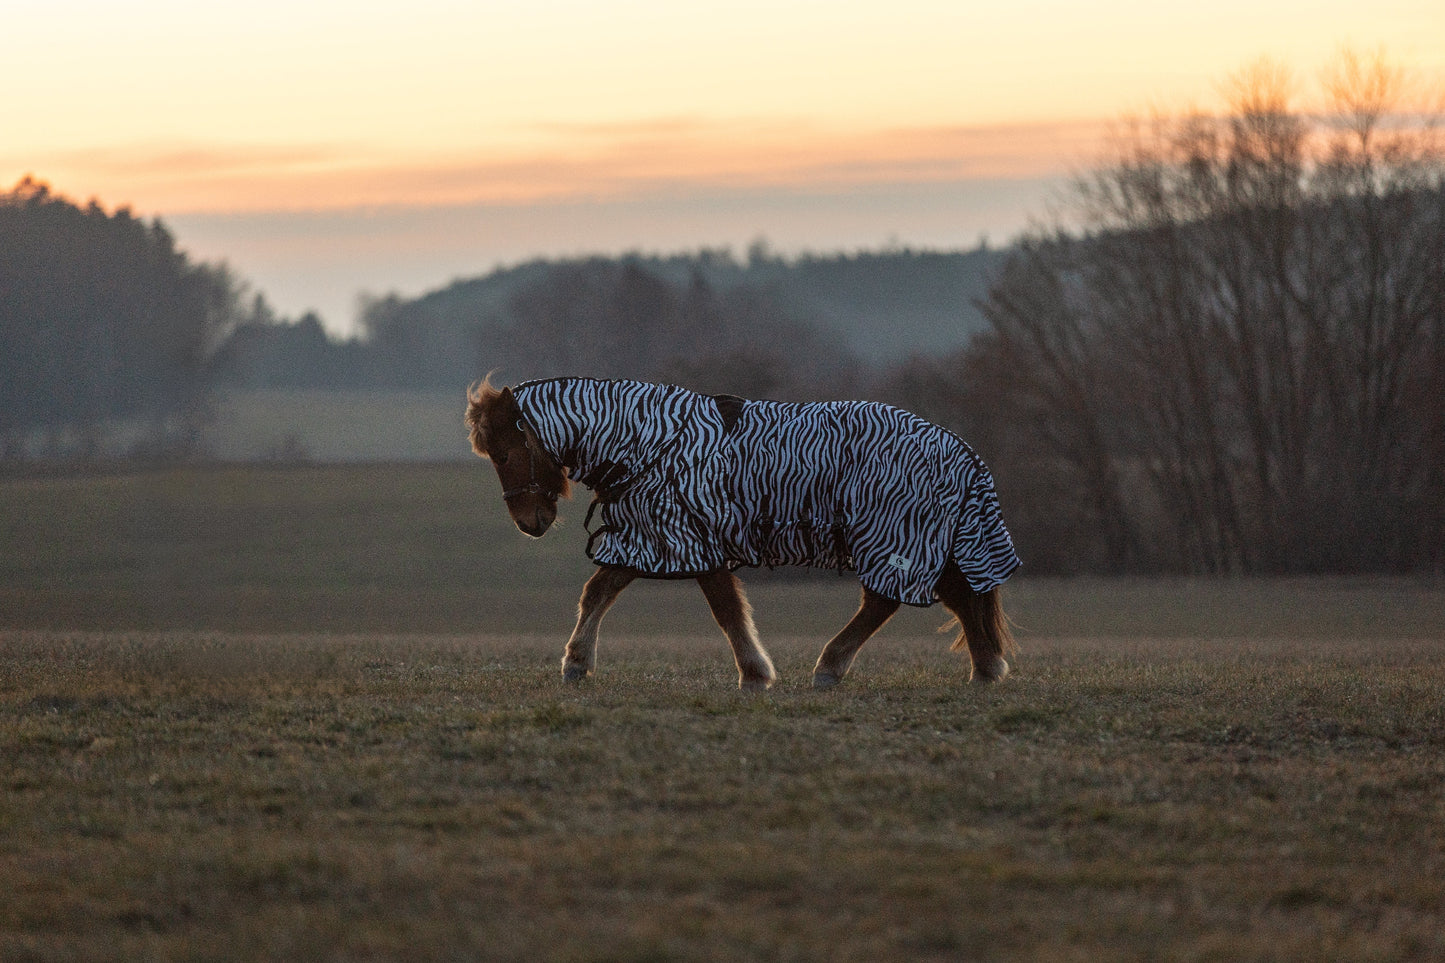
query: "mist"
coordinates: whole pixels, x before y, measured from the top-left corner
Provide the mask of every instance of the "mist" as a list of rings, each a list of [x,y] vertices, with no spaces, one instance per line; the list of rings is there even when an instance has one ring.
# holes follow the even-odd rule
[[[779,252],[860,250],[902,246],[933,249],[973,248],[983,240],[1002,245],[1017,235],[1045,208],[1062,183],[1062,178],[998,178],[810,192],[794,188],[756,189],[508,205],[402,206],[321,211],[167,215],[167,220],[190,252],[204,260],[224,260],[262,291],[280,314],[295,317],[314,310],[333,336],[354,336],[361,293],[415,296],[460,277],[476,276],[495,266],[531,259],[640,251],[651,253],[729,246],[739,253],[760,236]]]

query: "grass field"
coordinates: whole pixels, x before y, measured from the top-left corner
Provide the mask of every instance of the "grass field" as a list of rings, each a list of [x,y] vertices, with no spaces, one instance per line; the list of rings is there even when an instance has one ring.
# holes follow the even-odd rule
[[[509,531],[485,466],[360,466],[348,468],[230,469],[3,480],[0,495],[0,960],[145,959],[851,960],[912,959],[1129,960],[1442,959],[1445,942],[1445,586],[1410,580],[1136,581],[1019,579],[1007,596],[1025,648],[1003,686],[970,689],[935,610],[906,612],[864,650],[847,684],[821,695],[806,686],[813,658],[855,602],[846,579],[753,580],[759,623],[782,678],[771,694],[746,698],[695,586],[650,583],[628,592],[604,628],[599,677],[577,688],[561,683],[557,665],[581,578],[579,504],[565,530],[534,544]]]
[[[221,460],[247,460],[302,455],[324,461],[432,460],[464,460],[471,457],[460,430],[465,401],[463,390],[441,391],[276,389],[260,389],[228,393],[219,406],[225,414],[207,428],[200,441]]]

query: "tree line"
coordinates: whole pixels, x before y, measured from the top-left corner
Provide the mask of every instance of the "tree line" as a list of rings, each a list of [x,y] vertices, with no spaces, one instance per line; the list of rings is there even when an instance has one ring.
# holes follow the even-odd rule
[[[284,319],[223,264],[195,263],[183,252],[161,220],[141,220],[124,207],[109,212],[96,200],[79,205],[28,177],[0,196],[0,463],[136,455],[155,457],[199,455],[202,433],[229,391],[265,388],[408,390],[458,390],[492,369],[513,380],[575,372],[676,381],[704,389],[783,398],[840,397],[865,391],[878,351],[863,359],[850,335],[876,302],[895,304],[891,346],[961,343],[983,321],[975,302],[1001,252],[947,254],[906,250],[783,259],[758,242],[739,260],[728,249],[707,249],[688,255],[534,261],[411,299],[390,295],[365,301],[355,338],[332,338],[316,314]]]
[[[541,377],[565,370],[666,378],[727,375],[748,389],[797,395],[812,390],[842,390],[855,384],[846,371],[884,367],[910,354],[954,349],[987,324],[977,304],[1007,253],[982,247],[965,253],[898,250],[782,258],[757,241],[741,259],[725,248],[664,256],[633,255],[530,262],[460,281],[416,298],[374,297],[363,302],[357,339],[329,342],[318,317],[282,324],[260,314],[232,336],[230,379],[246,387],[452,388],[494,368],[507,378]]]

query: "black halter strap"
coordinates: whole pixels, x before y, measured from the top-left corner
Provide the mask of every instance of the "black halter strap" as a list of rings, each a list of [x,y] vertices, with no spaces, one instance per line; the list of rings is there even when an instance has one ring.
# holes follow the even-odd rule
[[[548,489],[539,482],[537,476],[537,449],[532,440],[535,433],[529,432],[522,417],[518,417],[517,428],[523,433],[528,454],[529,470],[529,482],[525,485],[505,490],[502,496],[505,501],[524,494],[541,494],[555,504],[559,497],[559,493]]]

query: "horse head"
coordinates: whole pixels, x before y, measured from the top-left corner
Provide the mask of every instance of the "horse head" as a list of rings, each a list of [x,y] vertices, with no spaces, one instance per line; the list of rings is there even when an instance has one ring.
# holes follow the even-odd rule
[[[569,480],[563,467],[547,453],[533,429],[527,422],[509,387],[496,388],[485,380],[469,390],[466,416],[472,447],[477,454],[490,460],[498,473],[504,500],[515,524],[523,533],[535,538],[540,538],[556,519],[558,498],[570,494]]]

